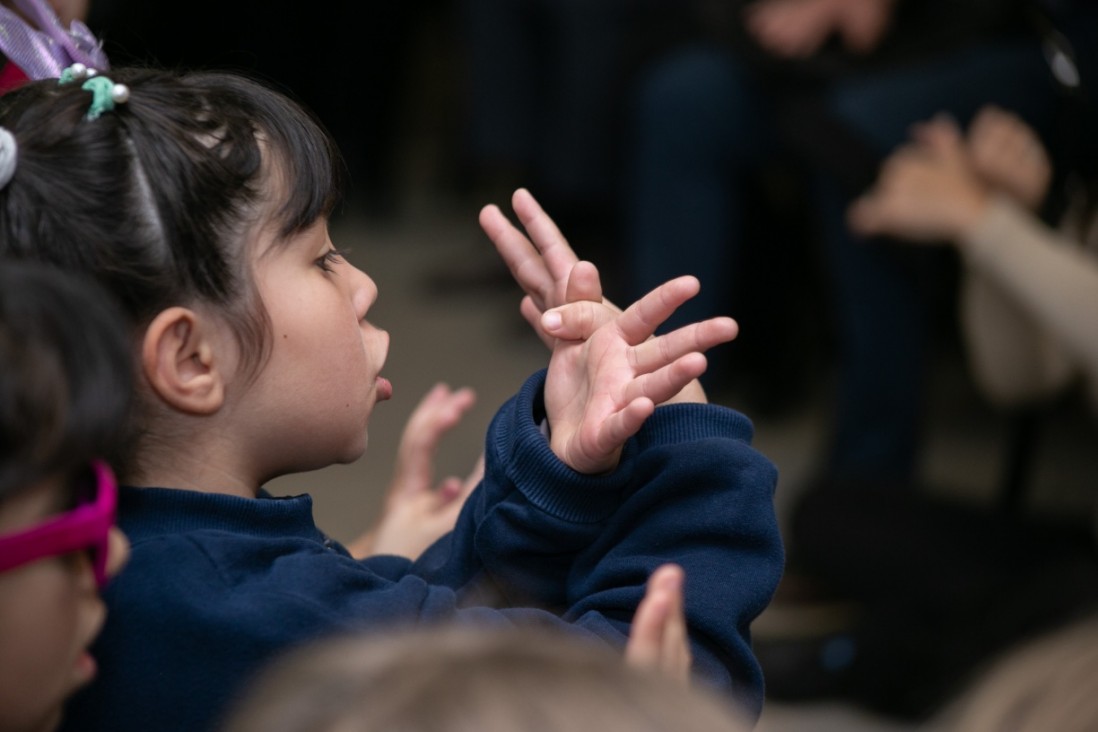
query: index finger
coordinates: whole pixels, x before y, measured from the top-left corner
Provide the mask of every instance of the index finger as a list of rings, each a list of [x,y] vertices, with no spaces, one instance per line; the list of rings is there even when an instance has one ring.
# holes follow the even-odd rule
[[[482,229],[493,243],[514,278],[522,288],[534,301],[540,310],[545,310],[552,299],[554,282],[541,255],[531,241],[516,229],[496,205],[490,203],[481,210],[479,220]]]
[[[654,334],[657,328],[671,316],[677,308],[697,294],[701,286],[696,277],[685,275],[668,281],[657,287],[629,306],[617,320],[619,330],[629,345],[634,346],[644,341]]]
[[[520,188],[512,195],[512,207],[543,258],[550,276],[556,281],[565,281],[577,261],[578,257],[554,222],[545,212],[530,192],[524,188]]]

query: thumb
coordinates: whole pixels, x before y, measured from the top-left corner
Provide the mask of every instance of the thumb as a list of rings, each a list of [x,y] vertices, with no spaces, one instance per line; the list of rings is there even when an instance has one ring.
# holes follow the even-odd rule
[[[549,334],[555,338],[563,340],[586,340],[599,328],[613,319],[614,313],[600,302],[581,300],[548,310],[541,316],[541,326]]]

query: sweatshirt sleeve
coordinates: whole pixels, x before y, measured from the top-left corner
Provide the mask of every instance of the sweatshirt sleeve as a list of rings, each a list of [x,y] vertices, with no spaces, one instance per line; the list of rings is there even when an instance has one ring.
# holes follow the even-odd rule
[[[1085,370],[1093,380],[1098,374],[1098,259],[1078,245],[1050,229],[1005,199],[994,199],[981,225],[960,244],[966,266],[962,294],[962,326],[975,377],[987,396],[998,403],[1012,404],[1046,396],[1063,386],[1072,372],[1072,366]]]
[[[495,417],[487,438],[485,479],[468,500],[453,532],[436,543],[416,563],[390,556],[358,561],[314,528],[307,498],[251,499],[145,488],[131,492],[127,513],[133,543],[130,563],[105,592],[110,611],[95,647],[100,676],[70,703],[64,730],[127,732],[150,729],[185,732],[215,729],[217,718],[264,662],[293,646],[334,633],[389,630],[393,627],[444,622],[553,625],[623,646],[650,573],[661,564],[674,561],[685,569],[686,610],[698,675],[735,698],[757,716],[762,702],[762,675],[750,648],[749,624],[771,598],[782,570],[783,554],[771,499],[777,474],[771,464],[750,447],[750,422],[732,410],[706,405],[661,406],[626,448],[618,470],[598,478],[578,474],[556,459],[536,423],[545,373],[533,376]]]
[[[772,501],[777,475],[773,465],[750,446],[752,427],[743,414],[715,405],[671,405],[658,408],[638,435],[627,443],[619,467],[612,474],[594,477],[579,474],[557,459],[537,427],[544,372],[534,375],[492,421],[486,442],[486,476],[460,518],[449,548],[464,547],[456,564],[466,572],[475,567],[507,606],[534,604],[622,645],[650,574],[660,565],[673,561],[686,571],[685,606],[697,672],[711,683],[730,691],[749,709],[758,712],[762,698],[762,675],[750,647],[749,625],[771,599],[783,568],[783,552]]]

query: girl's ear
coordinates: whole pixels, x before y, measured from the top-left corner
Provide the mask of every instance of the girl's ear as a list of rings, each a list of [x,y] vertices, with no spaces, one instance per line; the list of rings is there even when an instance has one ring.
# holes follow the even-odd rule
[[[217,412],[224,403],[226,354],[220,352],[217,346],[217,325],[192,310],[181,307],[171,307],[159,313],[146,329],[142,345],[141,361],[143,373],[154,392],[169,405],[182,412],[197,415],[208,415]]]

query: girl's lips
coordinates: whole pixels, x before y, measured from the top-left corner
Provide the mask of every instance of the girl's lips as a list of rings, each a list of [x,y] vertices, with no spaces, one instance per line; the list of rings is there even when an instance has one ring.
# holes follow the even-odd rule
[[[378,376],[376,379],[376,390],[378,401],[384,401],[392,398],[393,388],[390,381],[384,377]]]

